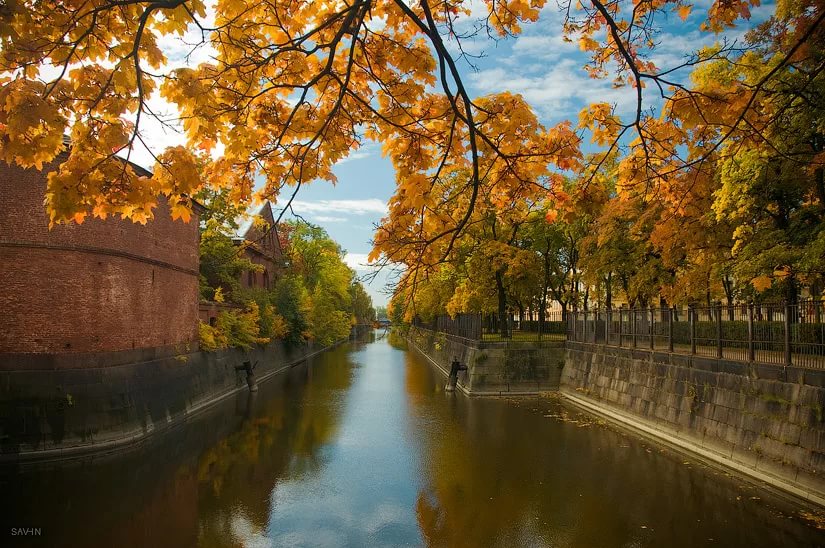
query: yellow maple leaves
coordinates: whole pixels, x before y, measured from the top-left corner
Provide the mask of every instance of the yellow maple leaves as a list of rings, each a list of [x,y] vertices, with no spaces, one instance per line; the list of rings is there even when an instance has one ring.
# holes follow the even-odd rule
[[[51,161],[62,148],[63,144],[62,131],[68,123],[68,113],[57,105],[55,100],[43,97],[45,86],[39,82],[19,79],[5,83],[0,90],[0,158],[9,163],[16,163],[24,167],[34,167],[41,170],[44,163]]]
[[[318,178],[335,181],[332,166],[356,147],[364,135],[379,139],[398,169],[399,181],[410,180],[411,190],[403,194],[417,210],[431,204],[421,179],[442,164],[445,172],[466,167],[470,136],[485,126],[475,146],[479,155],[523,156],[517,166],[491,162],[490,177],[531,179],[541,172],[541,157],[552,153],[558,162],[569,162],[570,154],[547,150],[562,147],[552,136],[544,143],[528,141],[537,121],[520,98],[500,96],[496,114],[471,124],[467,103],[434,91],[440,45],[434,36],[456,16],[471,14],[468,2],[404,4],[387,0],[365,3],[218,0],[214,5],[214,23],[202,0],[184,2],[104,4],[47,0],[34,6],[10,2],[0,25],[0,71],[4,76],[0,100],[1,157],[21,165],[40,167],[61,153],[63,133],[71,132],[72,144],[66,166],[52,176],[47,201],[53,222],[83,219],[83,212],[101,216],[114,213],[145,221],[151,194],[168,196],[174,217],[187,217],[186,198],[208,176],[211,185],[233,188],[234,199],[249,200],[254,177],[266,178],[265,194],[273,198],[283,185],[299,185]],[[130,125],[156,113],[147,104],[155,89],[178,108],[189,148],[207,153],[222,152],[217,158],[196,162],[180,148],[161,153],[152,177],[140,176],[113,155],[134,145],[140,128]],[[214,51],[209,62],[196,67],[166,70],[166,53],[159,47],[166,35],[181,36],[195,30]],[[536,20],[545,0],[487,1],[490,27],[499,34],[517,34],[522,23]],[[42,81],[38,80],[42,67],[57,68]]]
[[[594,103],[582,110],[579,115],[579,128],[590,130],[592,142],[600,146],[607,146],[613,142],[617,137],[622,128],[619,118],[613,112],[613,105],[606,103]]]
[[[675,90],[660,120],[639,113],[637,120],[621,120],[609,103],[599,102],[582,111],[577,128],[568,122],[545,128],[524,98],[511,92],[471,98],[444,45],[455,16],[470,15],[469,1],[365,2],[217,0],[211,22],[203,0],[157,4],[131,2],[111,4],[47,0],[35,4],[9,3],[0,23],[0,159],[40,168],[64,151],[63,135],[68,132],[72,141],[65,163],[49,176],[46,202],[53,224],[115,214],[143,222],[150,219],[159,195],[167,197],[173,218],[191,219],[190,198],[203,184],[231,189],[230,197],[242,203],[252,199],[256,179],[264,183],[260,193],[273,198],[283,189],[319,179],[334,181],[333,166],[368,138],[379,141],[396,170],[397,189],[376,240],[376,253],[405,264],[438,262],[466,224],[481,221],[472,211],[481,200],[489,213],[544,200],[561,173],[586,171],[579,148],[582,131],[600,148],[629,147],[619,169],[618,194],[654,187],[672,205],[687,186],[674,173],[683,167],[674,158],[680,146],[699,156],[713,136],[706,119],[730,125],[749,96],[738,92],[754,84],[760,71],[745,74],[701,68],[694,83],[701,93],[694,96]],[[646,3],[583,1],[573,6],[563,32],[590,54],[589,73],[600,78],[617,65],[616,85],[643,89],[646,76],[658,70],[650,59],[652,39],[639,30],[665,9],[687,20],[692,6],[682,0],[657,0]],[[148,101],[155,89],[178,110],[186,144],[160,153],[151,177],[115,156],[134,146],[140,120],[152,114]],[[545,0],[484,0],[490,30],[501,35],[520,33],[523,23],[537,20]],[[211,47],[209,61],[194,67],[167,69],[163,38],[191,33],[204,39],[203,47]],[[709,11],[710,29],[719,30],[746,16],[758,0],[714,1]],[[634,136],[618,143],[629,130]],[[559,213],[548,211],[548,222]]]
[[[492,17],[493,25],[494,29],[501,35],[512,34],[517,34],[521,32],[521,23],[525,21],[534,21],[538,19],[540,9],[545,5],[545,0],[485,0]]]

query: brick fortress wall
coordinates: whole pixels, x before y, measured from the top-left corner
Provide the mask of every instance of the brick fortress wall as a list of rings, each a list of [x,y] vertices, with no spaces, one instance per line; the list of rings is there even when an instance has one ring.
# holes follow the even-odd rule
[[[34,169],[26,170],[0,162],[0,354],[62,354],[84,352],[107,352],[177,345],[195,348],[197,337],[198,300],[198,233],[196,216],[188,223],[172,221],[166,204],[161,202],[155,210],[155,221],[142,225],[119,219],[88,219],[83,223],[57,226],[50,231],[43,203],[47,172],[57,164],[46,166],[42,172]]]

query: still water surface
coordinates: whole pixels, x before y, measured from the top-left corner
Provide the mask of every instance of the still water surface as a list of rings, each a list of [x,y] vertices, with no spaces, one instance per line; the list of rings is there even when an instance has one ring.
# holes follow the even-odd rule
[[[369,341],[348,344],[264,383],[257,394],[242,394],[192,423],[129,455],[54,469],[0,471],[3,527],[0,545],[108,547],[329,546],[676,547],[792,547],[825,546],[825,534],[798,516],[798,510],[765,492],[680,455],[614,429],[551,398],[479,400],[443,392],[444,378],[418,357],[392,345],[378,332]],[[40,527],[40,537],[7,536],[12,527]]]

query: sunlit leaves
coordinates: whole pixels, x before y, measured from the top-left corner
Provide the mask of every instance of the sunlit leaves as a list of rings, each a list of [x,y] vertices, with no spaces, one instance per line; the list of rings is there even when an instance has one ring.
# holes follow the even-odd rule
[[[99,215],[114,213],[144,221],[151,213],[151,193],[168,195],[175,217],[187,218],[186,197],[204,183],[179,149],[160,154],[151,179],[130,176],[128,165],[114,182],[100,171],[117,152],[124,156],[142,138],[140,120],[154,114],[147,102],[154,90],[177,107],[189,148],[216,156],[200,168],[211,186],[233,189],[232,198],[248,202],[255,177],[267,180],[262,193],[274,198],[284,185],[304,184],[315,179],[335,180],[331,167],[359,147],[364,137],[379,140],[397,168],[399,184],[409,179],[419,182],[398,195],[416,209],[428,205],[421,188],[435,183],[443,173],[478,163],[478,155],[503,160],[489,165],[490,173],[474,175],[499,178],[503,189],[514,180],[534,179],[549,161],[568,166],[570,154],[558,149],[576,146],[571,131],[563,145],[552,135],[543,138],[529,107],[521,98],[504,95],[470,102],[455,72],[449,78],[458,89],[436,89],[439,61],[450,62],[440,34],[449,35],[455,17],[470,15],[469,2],[401,3],[387,0],[349,3],[272,0],[258,2],[220,0],[214,4],[214,23],[202,1],[158,3],[9,3],[0,28],[0,71],[6,75],[0,130],[16,137],[4,139],[2,154],[7,160],[38,167],[62,152],[62,133],[71,131],[70,166],[59,174],[60,185],[52,185],[47,203],[53,222],[64,222],[92,209]],[[166,35],[182,35],[196,28],[216,53],[207,64],[169,71],[159,44]],[[519,33],[524,22],[537,20],[542,0],[488,1],[489,29],[501,35]],[[46,66],[57,68],[44,72],[47,84],[36,80]],[[92,150],[93,160],[74,158]]]
[[[821,240],[817,225],[823,200],[822,31],[822,7],[813,2],[779,1],[776,16],[735,46],[723,40],[688,57],[680,70],[693,72],[689,82],[654,62],[663,15],[698,23],[697,8],[685,0],[585,0],[569,4],[562,32],[590,56],[586,69],[595,78],[610,77],[636,101],[629,117],[605,101],[583,109],[577,122],[545,127],[523,97],[509,92],[471,97],[444,40],[458,39],[456,21],[481,11],[483,29],[494,35],[518,34],[525,23],[537,20],[543,0],[431,1],[356,0],[350,3],[295,0],[218,0],[208,12],[204,2],[6,2],[0,21],[0,158],[23,166],[40,168],[57,158],[63,163],[49,175],[46,203],[52,224],[114,214],[146,223],[161,195],[167,198],[174,218],[190,218],[190,197],[206,185],[243,205],[254,199],[256,179],[262,183],[258,194],[271,198],[317,179],[335,181],[333,166],[370,139],[377,141],[395,168],[397,186],[370,258],[422,269],[424,273],[461,252],[462,235],[496,215],[513,222],[526,210],[540,208],[545,221],[569,223],[590,219],[606,229],[628,229],[646,267],[639,277],[677,296],[678,277],[686,274],[693,289],[701,278],[719,275],[712,266],[733,257],[747,267],[731,270],[741,281],[788,267],[788,278],[820,276],[815,253],[800,250]],[[123,160],[141,139],[153,92],[176,107],[187,145],[159,153],[151,175]],[[198,66],[170,67],[161,47],[167,37],[200,35],[209,58]],[[717,33],[748,17],[757,0],[712,1],[703,27]],[[579,146],[582,138],[599,148],[584,161]],[[693,240],[672,236],[699,229],[706,237]],[[649,109],[650,93],[664,104],[660,113]],[[580,188],[564,188],[564,177],[575,176]],[[469,286],[453,284],[469,303]],[[597,233],[595,247],[611,240]],[[63,134],[71,136],[71,147],[64,147]]]
[[[68,122],[68,113],[57,105],[55,100],[42,97],[46,87],[41,83],[29,80],[15,80],[5,83],[0,90],[0,155],[4,161],[30,167],[42,168],[43,163],[53,160],[55,153],[63,147],[63,134]]]

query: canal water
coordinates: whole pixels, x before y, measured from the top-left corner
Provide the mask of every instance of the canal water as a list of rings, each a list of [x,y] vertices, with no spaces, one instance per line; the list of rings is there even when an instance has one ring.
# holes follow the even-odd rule
[[[377,331],[368,341],[346,344],[263,384],[258,394],[243,393],[194,421],[129,454],[59,467],[0,471],[2,514],[1,546],[156,547],[404,546],[599,547],[825,547],[825,532],[801,515],[798,507],[702,463],[620,431],[553,398],[508,399],[473,399],[443,392],[444,378],[421,358],[392,344]]]

